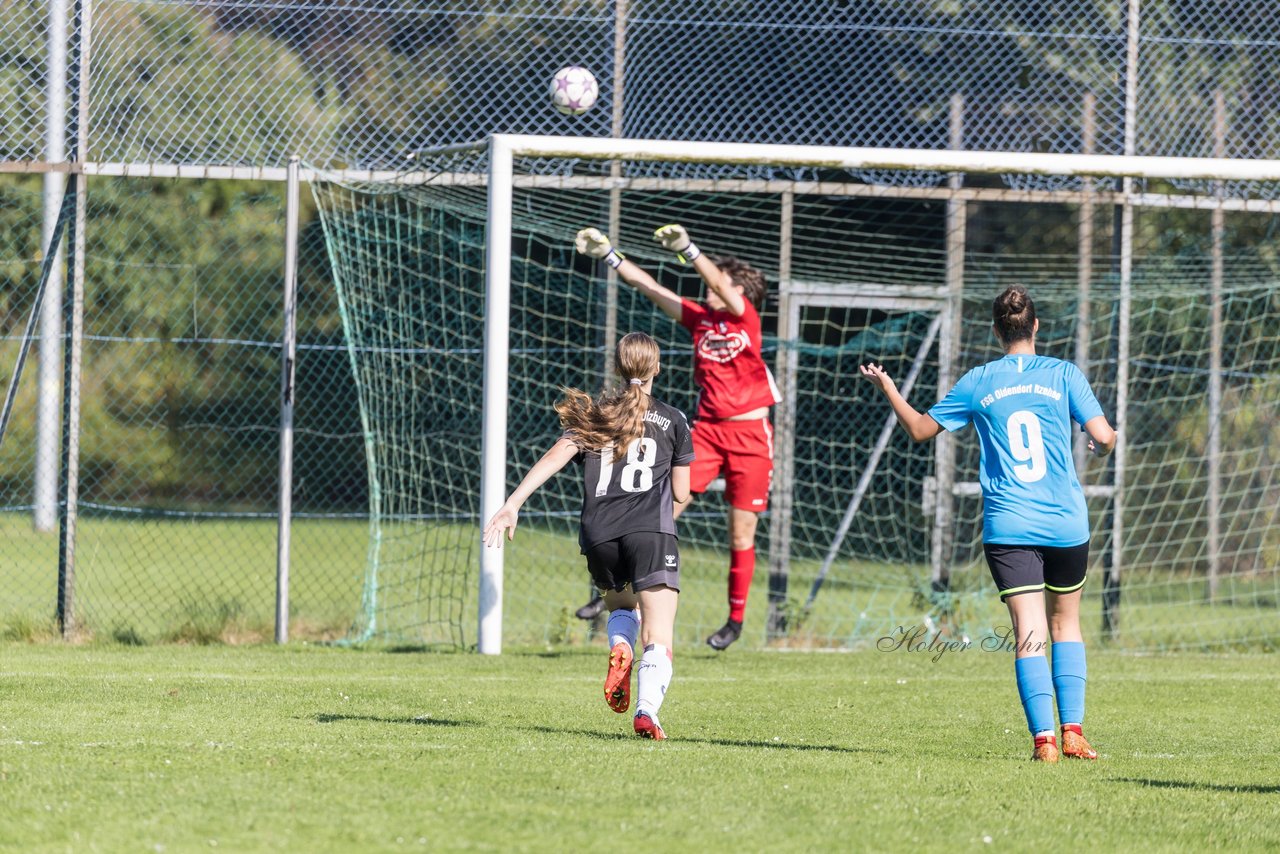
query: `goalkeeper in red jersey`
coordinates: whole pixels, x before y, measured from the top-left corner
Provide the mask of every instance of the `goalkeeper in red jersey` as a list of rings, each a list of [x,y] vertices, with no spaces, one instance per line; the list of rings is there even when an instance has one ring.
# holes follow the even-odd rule
[[[575,238],[578,252],[605,261],[631,286],[692,333],[694,349],[694,376],[699,392],[693,439],[695,459],[691,468],[691,492],[701,494],[718,475],[725,478],[730,556],[728,587],[729,612],[726,624],[706,639],[714,649],[724,650],[740,637],[747,598],[755,564],[755,535],[759,516],[767,507],[772,474],[773,440],[768,408],[781,400],[762,353],[761,319],[758,310],[767,294],[765,276],[749,265],[733,257],[711,258],[700,251],[682,226],[672,224],[658,228],[653,237],[685,263],[691,263],[707,286],[703,302],[682,298],[613,248],[608,237],[595,228],[582,229]],[[675,507],[676,517],[690,505],[686,502]],[[578,612],[591,617],[593,602]]]

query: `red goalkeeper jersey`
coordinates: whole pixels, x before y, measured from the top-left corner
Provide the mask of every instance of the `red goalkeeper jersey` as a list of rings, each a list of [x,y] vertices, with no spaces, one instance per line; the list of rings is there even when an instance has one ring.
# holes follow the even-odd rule
[[[771,406],[781,401],[779,393],[761,352],[762,341],[761,320],[755,307],[747,300],[743,316],[737,317],[726,310],[714,310],[688,299],[682,299],[681,324],[692,333],[694,348],[694,377],[700,391],[697,412],[697,419],[722,420],[765,406]]]

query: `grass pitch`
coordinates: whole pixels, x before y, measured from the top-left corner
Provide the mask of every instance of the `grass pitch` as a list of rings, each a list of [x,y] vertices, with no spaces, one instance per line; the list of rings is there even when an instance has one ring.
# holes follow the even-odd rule
[[[1174,850],[1216,846],[1260,850],[1280,846],[1275,810],[1280,735],[1268,710],[1280,687],[1280,673],[1269,655],[1141,657],[1092,651],[1087,729],[1103,758],[1097,763],[1032,764],[1007,652],[957,651],[941,656],[903,651],[842,654],[677,650],[676,676],[661,715],[672,739],[656,744],[631,737],[628,718],[612,714],[601,699],[604,647],[500,656],[315,648],[9,644],[0,645],[0,849],[30,851],[265,851],[562,850],[609,847],[654,850],[894,850],[913,849]]]

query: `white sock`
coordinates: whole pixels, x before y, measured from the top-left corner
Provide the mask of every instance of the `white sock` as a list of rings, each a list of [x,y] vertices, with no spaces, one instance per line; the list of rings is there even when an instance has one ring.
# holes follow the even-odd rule
[[[610,612],[607,624],[610,648],[620,642],[626,642],[634,651],[639,628],[639,619],[638,612],[633,609],[617,609]]]
[[[658,711],[661,706],[672,677],[673,667],[669,651],[664,645],[652,644],[646,647],[639,664],[636,713],[645,712],[656,720]]]

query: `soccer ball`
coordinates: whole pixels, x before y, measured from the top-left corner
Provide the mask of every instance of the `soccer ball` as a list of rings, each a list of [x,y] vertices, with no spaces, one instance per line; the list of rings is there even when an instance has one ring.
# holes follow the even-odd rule
[[[560,112],[567,115],[581,115],[591,108],[598,99],[599,91],[597,80],[589,70],[580,66],[567,66],[556,73],[551,84],[551,98],[553,106]]]

